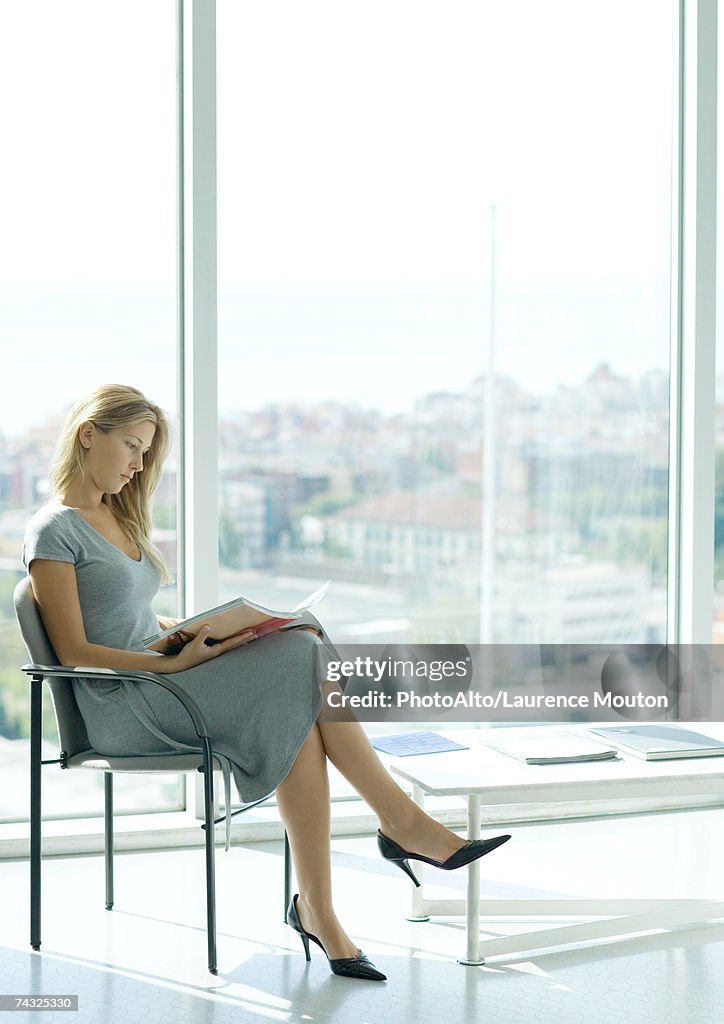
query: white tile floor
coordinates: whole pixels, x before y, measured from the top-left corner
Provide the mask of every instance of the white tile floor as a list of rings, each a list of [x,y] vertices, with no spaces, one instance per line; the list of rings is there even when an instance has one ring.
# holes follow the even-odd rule
[[[35,1012],[31,1018],[49,1024],[138,1024],[211,1024],[273,1022],[461,1024],[474,1021],[566,1024],[724,1024],[724,922],[579,947],[496,958],[479,968],[464,968],[455,962],[464,947],[464,921],[456,918],[415,925],[404,920],[410,889],[402,874],[380,860],[372,837],[333,840],[335,885],[339,916],[373,961],[390,976],[384,985],[332,977],[318,948],[308,966],[298,937],[282,923],[282,844],[268,843],[217,853],[219,976],[207,972],[202,850],[116,855],[116,910],[104,911],[102,857],[52,858],[44,862],[43,948],[36,954],[28,948],[27,862],[0,863],[0,994],[80,994],[79,1012]],[[483,891],[495,895],[565,895],[724,898],[724,883],[719,874],[724,843],[724,811],[710,810],[596,822],[512,829],[514,840],[483,861]],[[436,894],[462,895],[466,873],[445,875],[429,870],[427,880],[435,874]],[[483,921],[485,936],[525,929],[524,923]],[[30,1021],[28,1012],[16,1012],[8,1021]]]

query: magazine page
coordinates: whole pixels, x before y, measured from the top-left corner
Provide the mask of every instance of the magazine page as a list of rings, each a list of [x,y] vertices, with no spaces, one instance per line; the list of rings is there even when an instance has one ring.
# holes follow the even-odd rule
[[[150,647],[159,641],[176,633],[183,633],[191,637],[195,636],[202,624],[208,624],[210,628],[208,640],[219,642],[254,628],[256,638],[297,619],[321,601],[326,593],[331,581],[327,581],[296,605],[293,609],[286,611],[272,609],[243,597],[239,597],[214,608],[190,617],[167,629],[159,632],[144,640],[144,647]]]

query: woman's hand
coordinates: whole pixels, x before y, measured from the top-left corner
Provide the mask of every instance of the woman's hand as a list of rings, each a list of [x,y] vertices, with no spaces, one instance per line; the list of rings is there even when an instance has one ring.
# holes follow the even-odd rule
[[[178,624],[181,620],[176,618],[157,615],[157,621],[158,621],[160,630],[164,631]]]
[[[170,635],[151,648],[165,654],[176,654],[186,643],[190,638],[190,634],[179,631]],[[181,620],[176,618],[160,616],[157,615],[160,630],[164,631],[178,624]]]
[[[165,638],[160,642],[166,645],[163,647],[155,646],[151,649],[159,650],[162,653],[168,655],[175,655],[189,642],[193,639],[194,634],[183,631],[178,631]]]
[[[157,641],[153,644],[148,645],[148,650],[157,652],[166,655],[172,655],[177,653],[191,638],[192,634],[182,631],[178,631]],[[167,617],[156,615],[160,631],[164,631],[178,624],[182,620],[171,617]]]
[[[207,645],[206,640],[209,635],[209,625],[202,625],[195,637],[188,639],[183,647],[178,653],[169,655],[162,659],[157,659],[161,664],[154,670],[158,672],[165,673],[180,672],[196,666],[219,656],[227,651],[243,645],[253,638],[255,630],[251,629],[223,641]],[[183,636],[188,637],[188,633]]]

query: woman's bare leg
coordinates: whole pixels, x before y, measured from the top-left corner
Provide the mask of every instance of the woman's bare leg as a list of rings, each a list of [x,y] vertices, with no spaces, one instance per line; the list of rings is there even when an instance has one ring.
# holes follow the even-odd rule
[[[423,812],[392,779],[372,747],[365,732],[358,722],[336,721],[318,721],[318,726],[325,752],[329,759],[379,817],[381,831],[406,849],[443,862],[467,842]]]
[[[346,934],[339,923],[332,907],[330,833],[330,798],[326,756],[319,729],[315,723],[301,748],[290,772],[276,790],[280,813],[288,835],[299,888],[297,908],[302,926],[321,940],[330,959],[358,956],[358,948]]]

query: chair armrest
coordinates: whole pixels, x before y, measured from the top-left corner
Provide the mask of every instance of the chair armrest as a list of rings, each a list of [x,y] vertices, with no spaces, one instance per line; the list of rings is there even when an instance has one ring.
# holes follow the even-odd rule
[[[155,683],[167,690],[179,700],[191,718],[196,732],[200,739],[208,739],[209,735],[204,716],[195,701],[178,683],[159,674],[138,670],[115,670],[107,668],[77,666],[73,667],[50,665],[27,664],[22,666],[22,671],[36,677],[48,677],[69,678],[76,677],[101,679],[115,676],[134,681],[145,681]]]

